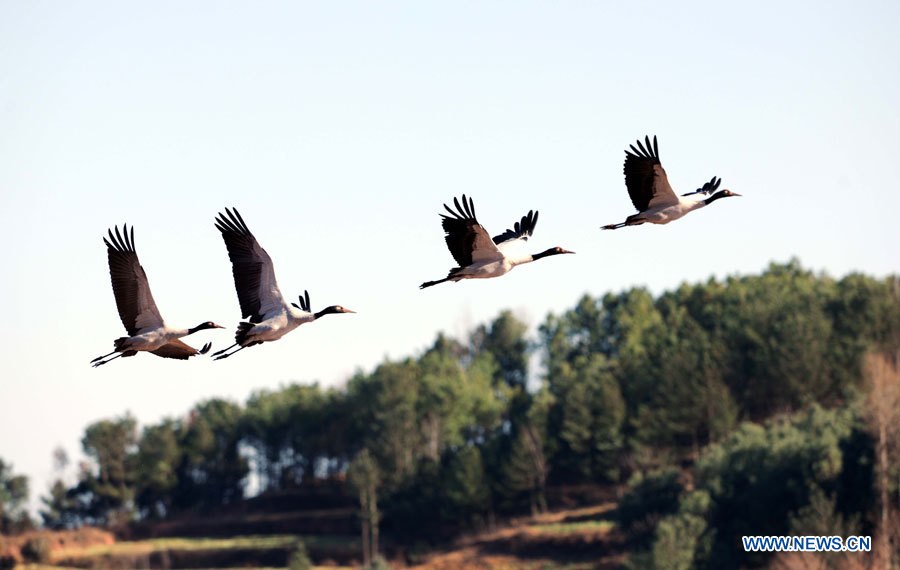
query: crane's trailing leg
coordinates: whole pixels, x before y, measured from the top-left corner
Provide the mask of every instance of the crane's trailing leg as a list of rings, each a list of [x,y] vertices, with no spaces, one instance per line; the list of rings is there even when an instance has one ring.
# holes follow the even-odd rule
[[[645,219],[641,217],[640,213],[629,216],[624,222],[616,224],[609,224],[602,227],[602,229],[607,230],[612,230],[617,229],[628,226],[636,225],[640,225],[645,223]]]
[[[97,361],[92,364],[93,367],[97,367],[112,361],[117,358],[124,357],[132,357],[136,355],[138,351],[134,350],[123,350],[125,351],[118,352],[117,355],[111,358],[104,360]]]
[[[439,280],[425,282],[420,285],[420,289],[422,289],[436,285],[450,280],[450,277]]]
[[[98,357],[90,361],[92,363],[99,361],[114,354],[116,354],[117,350],[115,350],[109,353]]]
[[[212,354],[213,358],[220,355],[237,346],[238,346],[238,343],[235,343],[230,346],[224,349],[218,351]]]
[[[215,353],[219,356],[214,356],[213,360],[219,360],[227,358],[246,348],[246,347],[243,346],[230,353],[225,354]],[[235,346],[237,345],[233,345],[231,346]],[[225,351],[221,351],[219,352],[223,352]]]
[[[122,356],[121,352],[118,355],[108,359],[109,360],[103,360],[92,363],[92,367],[98,367],[112,361],[113,360]]]
[[[460,277],[453,278],[464,268],[458,267],[450,270],[447,277],[440,280],[432,281],[425,282],[420,285],[420,289],[422,289],[436,285],[442,283],[449,281],[453,281],[457,282],[462,278]]]

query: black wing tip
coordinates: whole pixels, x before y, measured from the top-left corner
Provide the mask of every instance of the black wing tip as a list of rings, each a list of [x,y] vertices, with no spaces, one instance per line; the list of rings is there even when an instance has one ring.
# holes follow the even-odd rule
[[[513,224],[513,227],[492,238],[495,244],[499,244],[508,241],[525,237],[529,237],[533,234],[538,218],[539,212],[536,210],[529,210],[521,219]]]
[[[308,312],[311,312],[310,306],[311,307],[309,294],[308,290],[304,290],[304,294],[298,297],[299,305],[293,303],[291,304],[301,310]]]
[[[517,222],[514,227],[514,232],[517,237],[528,236],[532,235],[537,222],[538,212],[534,210],[530,210],[527,214],[522,217],[521,222]]]
[[[697,191],[704,194],[710,194],[714,192],[718,189],[721,184],[722,180],[718,176],[713,176],[710,181],[706,183]]]
[[[225,213],[219,212],[215,220],[215,225],[217,229],[224,234],[231,233],[235,233],[243,235],[252,235],[246,223],[238,211],[234,206],[229,207],[225,206]]]
[[[477,221],[475,213],[474,201],[471,197],[467,197],[466,194],[461,194],[461,204],[460,202],[460,198],[454,197],[453,200],[453,204],[456,208],[455,212],[447,203],[443,204],[444,208],[451,214],[451,216],[441,213],[440,215],[446,219],[456,219]]]
[[[530,210],[528,214],[528,219],[527,232],[531,235],[534,231],[538,220],[539,211],[535,210],[533,211]]]
[[[121,232],[117,224],[107,230],[109,240],[104,236],[102,239],[107,248],[114,251],[122,253],[136,253],[134,245],[134,227],[130,226],[130,233],[128,223],[123,223]]]
[[[630,151],[626,148],[625,152],[627,156],[632,156],[636,158],[654,158],[659,159],[658,143],[657,136],[653,135],[652,143],[649,135],[645,135],[645,138],[643,142],[639,139],[636,140],[637,148],[632,144],[629,145]]]

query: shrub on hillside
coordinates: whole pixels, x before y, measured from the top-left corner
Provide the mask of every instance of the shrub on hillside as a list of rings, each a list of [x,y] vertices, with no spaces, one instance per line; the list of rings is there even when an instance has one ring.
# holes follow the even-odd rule
[[[21,553],[24,560],[31,563],[44,564],[49,563],[51,556],[51,552],[50,543],[48,539],[42,536],[37,536],[28,539],[21,548]]]
[[[376,556],[374,560],[368,566],[363,568],[362,570],[391,570],[390,566],[385,559],[381,556]]]
[[[617,519],[622,528],[638,541],[646,540],[653,531],[662,517],[676,513],[679,507],[679,499],[683,490],[679,471],[674,468],[665,468],[643,476],[639,475],[630,480],[629,488],[620,503],[617,512]]]
[[[289,570],[312,570],[313,566],[308,554],[305,544],[302,540],[298,540],[294,550],[291,554],[288,563]]]
[[[636,482],[623,501],[624,515],[623,529],[639,535],[639,546],[631,556],[628,567],[658,570],[684,570],[690,568],[726,568],[769,567],[772,557],[770,553],[747,553],[740,546],[740,537],[750,535],[866,535],[871,533],[863,517],[868,508],[857,511],[858,505],[871,505],[871,481],[871,447],[857,437],[859,419],[852,407],[830,410],[814,405],[804,412],[773,419],[763,425],[746,423],[720,443],[707,447],[696,466],[696,489],[678,498],[676,476],[664,472]],[[673,496],[676,501],[675,511],[668,512]],[[648,531],[652,531],[652,541],[647,544]],[[649,530],[646,523],[654,523],[655,528]]]

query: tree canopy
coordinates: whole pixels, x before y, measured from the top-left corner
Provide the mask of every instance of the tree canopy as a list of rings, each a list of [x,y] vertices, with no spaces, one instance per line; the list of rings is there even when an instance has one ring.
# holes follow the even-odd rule
[[[214,399],[198,403],[184,416],[139,428],[131,415],[98,421],[87,428],[82,442],[87,461],[75,486],[53,488],[46,502],[51,520],[111,523],[123,518],[162,518],[189,510],[236,502],[253,489],[255,493],[303,485],[308,481],[350,474],[358,488],[368,489],[360,501],[376,504],[387,529],[428,540],[468,528],[477,528],[500,516],[547,509],[547,489],[558,484],[633,485],[622,505],[622,524],[643,538],[643,556],[676,561],[679,567],[756,563],[722,545],[781,513],[770,534],[786,533],[812,501],[833,504],[841,518],[869,513],[871,497],[850,498],[847,481],[869,481],[872,443],[861,425],[860,396],[865,388],[862,360],[868,352],[900,350],[900,288],[894,276],[885,280],[854,274],[836,279],[804,269],[796,262],[773,264],[760,274],[683,285],[656,296],[641,287],[596,297],[585,295],[569,311],[547,315],[532,337],[528,325],[506,310],[461,340],[439,334],[419,355],[386,360],[370,372],[358,371],[341,389],[295,384],[254,392],[245,403]],[[363,471],[379,474],[359,488]],[[693,544],[690,551],[672,552],[675,544]],[[724,513],[746,512],[740,524]],[[640,493],[659,493],[652,501]]]

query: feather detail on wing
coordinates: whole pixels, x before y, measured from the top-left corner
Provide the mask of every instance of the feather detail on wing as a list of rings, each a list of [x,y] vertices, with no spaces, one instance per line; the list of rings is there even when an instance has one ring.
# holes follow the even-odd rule
[[[493,237],[494,242],[505,256],[509,258],[516,259],[529,257],[523,246],[533,234],[538,218],[538,211],[529,211],[520,221],[515,223],[513,229],[508,229],[503,233]]]
[[[638,148],[630,144],[631,151],[625,150],[626,156],[624,170],[626,185],[634,207],[640,212],[653,208],[657,208],[677,204],[678,199],[668,181],[666,173],[661,164],[659,157],[657,140],[654,135],[652,146],[649,137],[645,137],[646,148],[639,139],[636,143]]]
[[[134,336],[143,332],[161,327],[164,323],[152,295],[146,274],[139,261],[134,245],[134,234],[132,226],[130,233],[126,224],[121,234],[117,226],[114,233],[108,229],[109,241],[104,236],[103,240],[107,247],[108,261],[112,286],[120,318],[130,336]]]
[[[704,183],[702,187],[692,192],[681,195],[684,196],[688,196],[696,194],[703,194],[708,196],[715,192],[719,187],[721,183],[721,179],[715,176],[708,182]]]
[[[219,213],[216,219],[216,226],[222,234],[232,263],[235,286],[241,308],[242,317],[248,318],[251,323],[258,323],[284,309],[284,300],[276,281],[273,262],[270,257],[257,241],[236,209],[226,208],[226,214]]]
[[[498,245],[507,241],[520,239],[525,240],[532,236],[538,219],[538,212],[534,211],[529,211],[526,215],[522,217],[520,222],[515,222],[513,229],[508,229],[503,233],[493,237],[493,242]]]
[[[502,254],[490,237],[484,227],[479,224],[475,216],[474,202],[463,194],[461,206],[459,199],[454,198],[455,211],[445,204],[443,205],[450,215],[442,214],[442,226],[446,233],[445,240],[452,255],[460,267],[466,267],[479,262],[497,260],[502,258]]]
[[[311,307],[309,295],[307,290],[304,291],[305,296],[299,296],[299,304],[295,303],[290,303],[297,309],[311,314]]]
[[[196,349],[178,339],[174,339],[156,350],[150,351],[156,355],[165,358],[178,359],[185,360],[192,356],[199,354],[206,354],[212,345],[208,343],[200,350]]]

